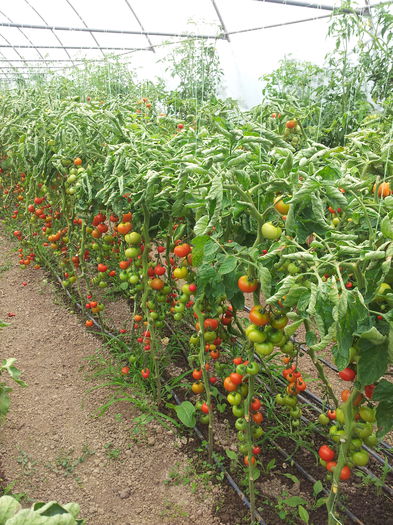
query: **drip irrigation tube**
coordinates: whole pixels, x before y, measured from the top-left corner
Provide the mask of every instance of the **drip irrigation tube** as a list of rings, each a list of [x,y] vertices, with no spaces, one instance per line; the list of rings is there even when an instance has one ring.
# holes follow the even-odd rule
[[[228,483],[236,492],[245,506],[250,510],[250,503],[248,499],[230,475],[217,460],[213,455],[213,459],[216,466],[223,474]],[[61,277],[50,267],[50,271],[70,299],[77,307],[83,313],[83,307],[62,284]],[[106,329],[91,316],[86,313],[85,314],[101,332],[113,339],[119,340],[115,335]],[[305,478],[314,483],[318,481],[310,474],[297,462],[293,458],[291,460],[296,468]],[[339,507],[356,525],[365,525],[362,521],[343,505],[339,503]],[[291,456],[274,441],[269,439],[279,453],[287,459]],[[260,514],[256,511],[256,515],[259,525],[267,525]],[[194,427],[194,431],[202,442],[204,439],[203,435],[197,427]],[[363,471],[375,478],[377,478],[368,468],[362,468]],[[171,392],[177,404],[180,404],[180,400],[174,391]],[[388,487],[384,484],[384,487],[391,496],[393,494],[393,490]],[[312,395],[320,405],[323,401],[316,396]],[[327,490],[324,486],[323,490],[324,494],[328,494]],[[170,327],[172,334],[174,330]]]
[[[308,397],[314,401],[316,405],[323,407],[323,400],[318,396],[314,394],[308,390],[303,392],[303,396],[302,396],[298,395],[299,399],[305,400],[302,402],[308,402],[304,397]],[[393,459],[393,452],[391,452],[392,447],[385,441],[381,440],[379,444],[380,447],[384,449],[384,453],[389,457]],[[385,459],[376,452],[365,445],[362,447],[369,452],[376,460],[382,464],[385,464]],[[318,360],[333,371],[338,373],[338,368],[334,365],[328,361],[318,356]],[[308,354],[308,350],[307,347],[301,344],[300,349],[304,352]],[[318,408],[310,403],[312,408],[319,412],[322,412]],[[248,313],[250,312],[250,308],[245,305],[244,310]],[[284,384],[280,377],[276,379]],[[393,466],[389,465],[390,469],[393,470]],[[259,356],[255,355],[257,359],[260,360]],[[294,342],[297,341],[293,338]]]
[[[229,484],[233,488],[240,498],[245,506],[250,510],[251,507],[250,502],[246,496],[239,487],[234,480],[230,475],[218,461],[213,452],[213,459],[215,463],[217,468],[223,473]],[[196,425],[193,430],[196,434],[202,443],[206,439]],[[267,525],[260,514],[255,510],[255,515],[260,525]],[[172,395],[179,406],[181,404],[180,400],[174,391],[171,390]]]
[[[240,498],[243,504],[250,510],[250,502],[246,496],[231,476],[218,461],[213,453],[213,459],[216,466],[224,475],[225,478],[230,486],[237,494]],[[51,272],[72,302],[83,312],[83,307],[71,294],[62,284],[62,281],[59,275],[50,267]],[[104,333],[111,338],[118,340],[118,338],[112,333],[104,328],[94,318],[87,314],[86,315],[102,333]],[[257,510],[255,513],[259,525],[267,525],[267,524]],[[194,431],[200,440],[202,443],[205,438],[199,429],[195,425]],[[180,400],[174,391],[170,390],[172,395],[178,405],[180,404]]]

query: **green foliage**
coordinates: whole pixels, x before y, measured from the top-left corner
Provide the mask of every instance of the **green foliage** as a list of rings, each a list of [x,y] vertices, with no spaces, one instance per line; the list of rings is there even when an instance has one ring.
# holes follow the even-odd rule
[[[30,509],[23,509],[18,501],[11,496],[6,495],[0,498],[0,525],[24,525],[28,523],[30,525],[82,525],[86,522],[78,517],[80,510],[79,505],[75,503],[70,503],[63,505],[53,502],[46,503],[40,502],[34,503]]]

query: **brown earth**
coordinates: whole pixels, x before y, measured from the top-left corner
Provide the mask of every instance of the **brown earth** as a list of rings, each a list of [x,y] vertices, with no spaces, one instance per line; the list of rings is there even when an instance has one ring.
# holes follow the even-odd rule
[[[86,358],[94,354],[101,345],[101,341],[87,332],[81,321],[68,309],[53,287],[47,283],[43,271],[19,268],[15,251],[17,247],[0,234],[0,318],[11,324],[0,332],[0,358],[15,357],[29,387],[21,388],[16,385],[12,393],[11,409],[0,434],[0,462],[5,484],[14,483],[12,493],[26,493],[26,502],[34,500],[56,500],[63,503],[75,501],[81,505],[82,517],[87,518],[89,525],[143,525],[176,524],[225,525],[228,516],[218,510],[229,495],[234,498],[230,489],[214,484],[208,476],[200,477],[185,452],[187,439],[178,435],[174,430],[164,428],[154,420],[148,421],[131,403],[114,405],[99,419],[94,414],[112,393],[111,388],[87,391],[99,383],[99,379],[94,379],[87,383],[81,366],[86,364]],[[164,482],[173,477],[178,483]],[[14,313],[15,317],[8,317],[8,313]]]

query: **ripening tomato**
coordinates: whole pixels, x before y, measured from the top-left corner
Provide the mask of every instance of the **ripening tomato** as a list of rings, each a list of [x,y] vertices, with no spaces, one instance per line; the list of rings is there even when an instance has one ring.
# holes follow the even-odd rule
[[[335,453],[333,449],[332,449],[327,445],[322,445],[319,449],[318,453],[320,458],[325,461],[328,462],[333,460],[335,456]]]
[[[161,290],[165,285],[164,281],[157,277],[157,278],[152,279],[149,281],[149,285],[152,289],[157,290]]]
[[[194,369],[192,373],[192,377],[196,380],[198,381],[199,380],[202,378],[202,370],[198,369]]]
[[[297,121],[293,119],[286,122],[286,128],[289,129],[294,129],[297,125]]]
[[[347,465],[343,467],[340,474],[340,480],[345,481],[343,480],[348,480],[351,476],[351,471],[350,469]]]
[[[125,375],[129,374],[130,368],[128,366],[123,366],[125,367],[122,367],[121,372],[124,376]]]
[[[208,318],[204,320],[204,328],[205,330],[209,330],[216,331],[219,325],[219,321],[216,319]]]
[[[238,282],[238,286],[240,290],[244,293],[251,293],[257,290],[259,284],[257,280],[253,280],[248,277],[247,275],[244,275],[239,278]]]
[[[255,325],[260,326],[264,326],[268,324],[270,319],[269,314],[265,313],[262,306],[260,305],[255,305],[251,310],[249,316],[250,321]]]
[[[93,322],[92,320],[87,320],[85,323],[86,327],[92,327],[94,323]]]
[[[256,413],[252,415],[253,420],[256,424],[260,424],[262,423],[264,418],[263,419],[263,414],[260,412],[256,412]]]
[[[201,406],[201,410],[204,414],[208,414],[209,412],[209,408],[205,401]]]
[[[391,195],[392,194],[392,190],[390,188],[390,183],[388,182],[382,182],[378,187],[378,196],[383,198]],[[375,193],[376,189],[376,184],[374,184],[372,192]]]
[[[285,203],[281,194],[274,200],[274,208],[282,215],[287,215],[288,212],[290,208],[290,205]]]
[[[244,463],[247,467],[249,464],[249,460],[248,456],[244,456]],[[253,456],[251,456],[251,464],[254,465],[256,461],[255,457]]]
[[[75,158],[73,162],[75,166],[80,166],[82,163],[82,159],[78,157],[76,158]]]
[[[147,368],[141,370],[141,374],[144,379],[147,379],[148,378],[150,374],[150,370]]]
[[[372,399],[374,390],[375,390],[375,385],[373,384],[369,384],[371,385],[366,385],[364,389],[365,391],[365,395],[368,399]]]
[[[179,257],[186,257],[191,251],[191,247],[189,244],[185,243],[179,245],[174,248],[174,254]]]
[[[108,269],[108,268],[105,264],[99,263],[97,266],[97,270],[102,273],[107,271]]]
[[[194,394],[199,394],[203,392],[204,390],[204,386],[202,382],[200,381],[196,381],[198,382],[193,383],[191,387],[192,390]]]

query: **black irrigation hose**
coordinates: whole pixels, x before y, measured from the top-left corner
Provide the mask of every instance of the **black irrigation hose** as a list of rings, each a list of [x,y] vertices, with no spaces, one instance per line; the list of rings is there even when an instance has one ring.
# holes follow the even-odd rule
[[[216,465],[223,473],[229,485],[233,488],[240,498],[245,506],[250,510],[250,502],[230,475],[222,466],[213,455],[213,458]],[[67,295],[71,300],[80,310],[82,312],[84,311],[82,305],[76,301],[68,290],[62,286],[62,281],[59,275],[51,268],[51,272]],[[359,525],[364,525],[351,511],[341,504],[339,506],[348,517],[355,523]],[[294,465],[309,481],[316,482],[315,478],[310,474],[298,463],[292,459]],[[94,318],[87,314],[86,314],[89,319],[93,321],[94,325],[111,338],[114,339],[118,339],[115,335],[103,328]],[[270,440],[280,454],[286,458],[290,456],[272,440]],[[260,514],[256,510],[256,515],[260,525],[267,525]],[[197,427],[193,427],[195,432],[201,441],[205,440],[202,434]],[[377,479],[378,479],[372,472],[365,468],[361,468],[368,474]],[[177,404],[180,404],[179,398],[172,390],[172,394]],[[383,488],[389,489],[387,490],[392,496],[393,492],[392,490],[384,484]],[[323,403],[317,396],[313,396],[318,399],[321,404]],[[328,494],[327,490],[323,488],[324,493]]]
[[[250,510],[251,505],[248,499],[227,471],[221,465],[213,454],[213,459],[217,467],[224,475],[228,483],[234,490],[240,498],[243,504]],[[80,310],[82,312],[84,312],[82,305],[74,299],[70,292],[62,285],[62,281],[59,275],[52,269],[50,270],[66,294],[71,300]],[[118,339],[115,335],[102,327],[94,318],[87,314],[86,315],[102,333],[105,333],[109,337],[113,339]],[[257,511],[255,511],[255,515],[258,520],[259,525],[268,525]],[[195,425],[194,430],[199,439],[203,442],[205,437]],[[179,406],[180,400],[173,390],[171,390],[172,395]]]
[[[341,503],[339,506],[343,511],[352,521],[358,525],[366,525]],[[314,477],[305,470],[299,463],[294,460],[292,460],[296,468],[310,481],[314,483],[317,481]],[[282,456],[283,454],[285,458],[289,458],[289,454],[284,451],[281,447],[279,447],[275,441],[269,438],[268,437],[269,442],[273,444],[277,449]],[[166,323],[167,328],[173,333],[175,332],[170,325]],[[182,352],[185,358],[188,359],[182,344]],[[329,491],[323,486],[323,490],[325,494],[329,494]],[[257,381],[261,384],[263,384],[262,380],[257,376]],[[260,362],[259,356],[255,355],[255,356]],[[267,387],[270,391],[269,387]]]
[[[239,487],[234,480],[230,475],[224,468],[216,458],[213,452],[213,459],[215,463],[217,468],[223,473],[229,484],[233,488],[240,498],[245,506],[250,510],[251,507],[250,502],[246,496]],[[196,425],[193,430],[199,438],[202,443],[206,439]],[[260,525],[267,525],[260,514],[255,510],[255,515]],[[177,404],[179,405],[181,404],[180,400],[176,394],[172,389],[171,393]]]
[[[313,484],[318,481],[311,475],[297,462],[292,458],[290,460],[297,469],[300,472]],[[346,507],[339,503],[338,506],[352,521],[358,525],[366,525],[348,509]],[[290,458],[290,455],[282,448],[275,442],[272,439],[271,441],[274,445],[279,453],[286,459]],[[323,487],[323,491],[326,496],[330,493]]]
[[[321,398],[311,392],[307,390],[303,392],[304,396],[308,397],[314,401],[316,405],[323,407],[323,402]],[[362,447],[369,452],[378,462],[384,465],[386,460],[376,452],[365,445]],[[391,447],[386,441],[382,441],[378,444],[384,449],[384,453],[391,458],[393,458],[393,454],[391,451]],[[338,372],[338,368],[334,365],[328,361],[318,356],[318,360],[320,361],[334,372]],[[308,354],[308,349],[303,345],[299,345],[301,350],[307,354]],[[250,311],[249,307],[245,306],[244,309],[247,313]],[[316,406],[312,406],[311,402],[311,407],[320,412]],[[300,400],[303,398],[304,402],[308,402],[302,397],[298,396]],[[389,465],[390,469],[393,470],[393,466]],[[281,377],[276,379],[281,380]],[[260,358],[257,356],[258,360]]]

